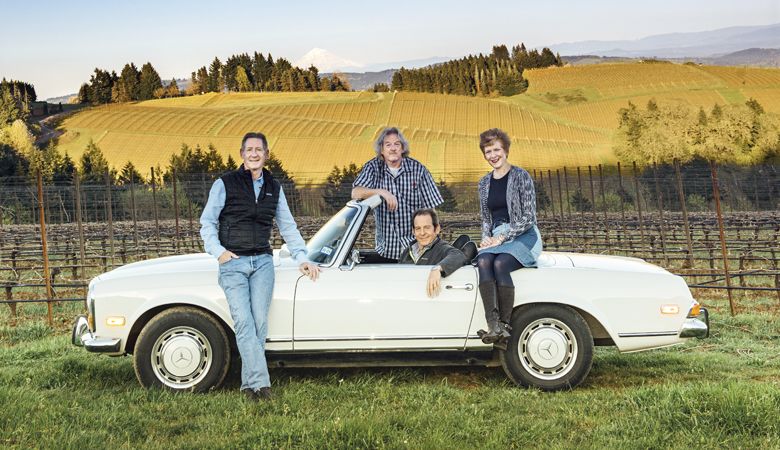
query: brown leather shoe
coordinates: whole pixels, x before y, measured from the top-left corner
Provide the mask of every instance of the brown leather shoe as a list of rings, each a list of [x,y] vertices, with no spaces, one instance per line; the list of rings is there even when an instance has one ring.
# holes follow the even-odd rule
[[[260,400],[268,401],[273,400],[273,397],[272,392],[270,387],[263,387],[255,391],[255,393],[258,396]]]
[[[258,402],[260,399],[256,391],[252,389],[243,389],[241,392],[245,395],[246,399],[251,402]]]
[[[247,399],[252,402],[269,401],[273,399],[270,387],[264,387],[257,389],[246,389],[242,390]]]

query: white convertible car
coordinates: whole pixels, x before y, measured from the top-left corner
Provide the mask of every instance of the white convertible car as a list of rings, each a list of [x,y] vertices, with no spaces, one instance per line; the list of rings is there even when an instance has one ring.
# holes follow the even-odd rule
[[[360,263],[368,251],[355,248],[364,222],[381,200],[376,196],[360,202],[350,201],[307,244],[309,258],[322,266],[321,277],[316,283],[301,275],[285,247],[274,252],[276,274],[266,350],[270,367],[423,366],[428,365],[500,365],[516,384],[548,390],[571,388],[582,382],[590,371],[594,345],[614,345],[623,353],[669,346],[709,334],[708,313],[693,298],[683,279],[640,259],[621,257],[549,252],[543,253],[537,269],[522,269],[513,273],[517,296],[511,324],[513,334],[505,353],[482,343],[476,332],[486,326],[475,267],[465,266],[442,280],[442,294],[429,299],[425,288],[430,266]],[[87,301],[88,316],[78,316],[73,329],[72,344],[113,356],[132,354],[137,378],[143,386],[162,386],[176,390],[205,391],[221,384],[236,353],[231,319],[224,295],[217,282],[217,261],[207,254],[191,254],[132,263],[96,277],[90,282]]]

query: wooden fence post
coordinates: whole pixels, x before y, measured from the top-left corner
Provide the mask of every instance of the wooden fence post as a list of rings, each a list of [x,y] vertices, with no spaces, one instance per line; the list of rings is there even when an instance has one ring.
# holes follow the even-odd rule
[[[157,206],[156,187],[155,172],[154,167],[151,167],[152,200],[153,200],[153,213],[155,225],[155,234],[157,253],[160,257],[160,231]]]
[[[49,266],[49,259],[47,247],[45,213],[43,195],[43,185],[41,172],[38,169],[37,174],[38,196],[38,201],[40,220],[40,231],[42,250],[44,279],[46,288],[47,298],[48,323],[50,327],[53,327],[52,292],[51,280]]]
[[[111,183],[109,170],[106,168],[104,176],[106,186],[107,210],[108,237],[109,243],[109,248],[110,266],[113,270],[114,264],[115,253],[114,240],[113,218],[112,201]]]
[[[180,237],[179,212],[177,183],[177,173],[175,167],[172,167],[173,198],[175,218],[175,242],[174,247],[177,252],[179,251]]]
[[[715,198],[716,212],[718,221],[720,241],[723,260],[723,267],[725,279],[727,287],[727,293],[729,301],[731,315],[734,316],[736,313],[736,306],[733,299],[731,285],[728,260],[728,253],[726,245],[723,219],[722,214],[718,181],[717,167],[714,161],[709,160],[713,189],[713,193]]]

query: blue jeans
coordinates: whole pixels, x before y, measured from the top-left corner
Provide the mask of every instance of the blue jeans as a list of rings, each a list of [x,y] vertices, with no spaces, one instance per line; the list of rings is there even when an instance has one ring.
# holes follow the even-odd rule
[[[266,254],[253,256],[242,256],[219,265],[219,285],[224,290],[234,324],[237,346],[242,360],[241,377],[241,389],[257,389],[270,386],[270,381],[265,354],[265,345],[268,329],[267,319],[274,286],[274,269],[272,256]]]

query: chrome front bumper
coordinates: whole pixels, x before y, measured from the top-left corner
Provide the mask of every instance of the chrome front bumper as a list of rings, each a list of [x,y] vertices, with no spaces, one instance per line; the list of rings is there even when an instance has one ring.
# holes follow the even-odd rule
[[[701,308],[699,315],[695,317],[686,319],[680,331],[679,337],[684,338],[705,338],[709,336],[709,318],[707,308]]]
[[[90,330],[88,321],[86,315],[79,315],[74,324],[72,332],[72,344],[80,347],[84,347],[87,351],[101,353],[118,353],[120,348],[120,339],[116,338],[96,338]]]

